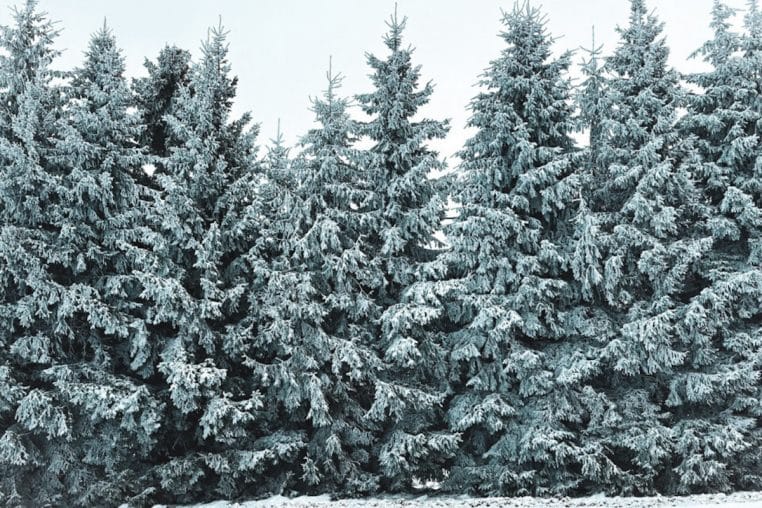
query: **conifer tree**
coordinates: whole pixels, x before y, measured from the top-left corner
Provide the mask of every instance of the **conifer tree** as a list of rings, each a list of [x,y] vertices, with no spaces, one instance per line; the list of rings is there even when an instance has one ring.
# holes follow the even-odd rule
[[[762,393],[759,387],[761,339],[756,323],[762,310],[758,301],[761,281],[759,265],[761,185],[758,168],[760,155],[758,102],[760,82],[757,71],[762,53],[762,21],[755,2],[751,2],[745,20],[745,32],[742,36],[732,31],[731,22],[734,11],[717,0],[712,11],[713,38],[696,51],[712,68],[690,78],[701,90],[690,96],[687,115],[680,121],[683,132],[692,136],[700,157],[693,174],[708,205],[707,218],[696,225],[697,233],[712,238],[712,249],[704,255],[696,275],[697,288],[680,325],[681,339],[690,346],[685,368],[673,377],[667,402],[675,416],[677,482],[673,489],[680,492],[758,488],[762,480],[758,472],[761,463],[759,418]]]
[[[367,416],[378,424],[382,439],[374,452],[387,489],[409,488],[414,476],[435,477],[441,473],[441,466],[452,454],[457,445],[457,435],[439,430],[440,408],[445,393],[443,348],[437,336],[427,332],[426,325],[439,317],[442,305],[425,290],[440,246],[433,235],[440,227],[445,207],[431,174],[443,171],[444,165],[428,145],[430,141],[444,138],[448,130],[447,122],[414,117],[428,102],[434,88],[430,81],[419,89],[420,67],[412,64],[412,49],[404,47],[402,37],[406,21],[398,19],[396,12],[388,24],[389,30],[383,40],[390,52],[385,61],[368,54],[374,91],[357,96],[361,109],[373,119],[362,125],[361,131],[374,145],[361,155],[364,174],[372,192],[371,199],[358,208],[368,216],[368,228],[363,233],[363,250],[381,277],[374,276],[365,289],[373,298],[374,313],[369,321],[373,347],[384,364],[376,383],[373,404]]]
[[[202,48],[202,58],[191,69],[188,85],[181,88],[174,114],[164,116],[173,137],[179,141],[162,163],[166,169],[156,175],[164,199],[155,219],[164,239],[156,251],[163,263],[146,281],[145,297],[152,302],[148,318],[153,339],[146,357],[157,356],[155,388],[166,408],[161,417],[161,450],[155,453],[157,463],[154,472],[161,487],[160,498],[177,501],[279,493],[289,476],[273,468],[274,464],[285,463],[303,447],[301,436],[280,426],[273,429],[268,407],[254,382],[258,362],[273,355],[277,344],[261,344],[254,340],[260,332],[255,304],[268,267],[258,251],[261,209],[257,188],[260,178],[255,143],[258,127],[249,127],[249,113],[233,121],[229,116],[238,80],[230,76],[225,30],[220,26],[212,30]]]
[[[68,417],[44,373],[45,368],[70,353],[73,345],[68,319],[73,311],[74,297],[46,267],[58,257],[54,246],[61,229],[60,203],[65,193],[59,170],[53,156],[56,125],[62,113],[61,90],[51,83],[59,75],[50,68],[58,53],[52,45],[58,33],[53,23],[31,0],[13,12],[13,24],[1,27],[0,44],[3,48],[0,63],[0,392],[0,502],[10,505],[61,503],[63,494],[72,484],[64,485],[58,471],[66,468],[68,457],[49,447],[50,441],[61,441],[71,433]]]
[[[582,64],[583,81],[574,96],[568,78],[570,53],[554,57],[544,17],[525,3],[504,14],[503,50],[482,76],[457,174],[437,179],[447,166],[430,144],[446,137],[449,123],[421,116],[433,93],[403,40],[406,20],[393,15],[384,38],[388,56],[367,55],[373,90],[356,98],[368,121],[353,121],[350,100],[338,96],[342,78],[329,70],[327,91],[311,103],[317,125],[302,138],[295,156],[279,129],[265,155],[259,158],[251,115],[231,116],[238,84],[228,60],[227,32],[220,26],[211,30],[196,63],[187,51],[167,45],[129,89],[123,57],[107,25],[93,35],[80,68],[55,72],[57,28],[33,0],[27,0],[0,29],[0,506],[97,506],[111,504],[187,503],[299,493],[350,496],[413,491],[417,480],[437,480],[452,494],[518,495],[690,493],[762,488],[762,133],[762,10],[749,0],[741,34],[733,30],[734,9],[714,0],[711,38],[696,53],[710,69],[685,77],[697,90],[688,94],[670,65],[662,25],[641,0],[630,0],[630,15],[613,55],[604,59],[595,39]],[[444,226],[444,200],[456,202],[455,216]],[[573,131],[588,131],[586,146],[575,147]]]
[[[64,330],[66,355],[44,371],[44,378],[54,386],[53,399],[67,408],[68,438],[48,445],[66,458],[67,465],[58,471],[67,481],[67,493],[76,504],[88,505],[141,494],[141,464],[152,452],[161,407],[139,376],[147,370],[140,354],[150,340],[144,320],[145,315],[139,274],[155,264],[152,251],[153,236],[145,220],[154,198],[136,180],[141,175],[144,155],[137,142],[141,127],[136,116],[129,111],[134,101],[124,75],[124,62],[111,31],[105,26],[92,37],[83,66],[75,70],[67,90],[67,112],[57,125],[58,137],[54,154],[63,175],[64,192],[60,198],[61,228],[53,248],[56,254],[46,267],[62,293],[59,330]]]
[[[270,301],[284,310],[272,314],[281,317],[282,323],[272,322],[290,333],[280,335],[289,348],[283,369],[299,397],[293,402],[278,394],[276,399],[307,423],[308,444],[299,477],[308,491],[339,493],[346,495],[368,494],[379,490],[379,476],[373,465],[374,427],[366,418],[382,364],[371,346],[373,340],[366,322],[375,317],[375,304],[367,292],[368,285],[381,276],[378,268],[370,264],[371,256],[363,250],[363,235],[368,226],[364,208],[374,194],[368,187],[363,170],[357,165],[358,153],[352,147],[359,126],[348,115],[349,102],[337,95],[342,78],[329,70],[327,90],[322,98],[313,100],[312,109],[318,124],[301,139],[301,152],[293,163],[291,206],[286,223],[294,226],[284,237],[286,247],[275,284],[269,287],[280,290],[280,297],[276,291]],[[279,193],[288,196],[288,188]],[[298,178],[299,186],[293,184],[294,178]]]
[[[606,122],[607,112],[612,106],[603,64],[602,46],[597,46],[595,40],[595,28],[590,49],[586,49],[587,59],[582,61],[581,69],[584,79],[576,91],[576,104],[578,108],[577,127],[578,131],[587,131],[587,146],[581,151],[577,173],[579,180],[581,201],[576,221],[577,225],[574,244],[575,254],[572,263],[575,280],[579,283],[582,299],[588,301],[594,298],[595,290],[602,280],[602,272],[598,217],[591,209],[599,209],[606,196],[601,190],[601,181],[608,173],[601,156],[602,141],[606,133]]]
[[[694,232],[692,225],[703,216],[703,207],[689,171],[695,157],[691,142],[683,142],[675,126],[677,109],[684,100],[678,74],[667,65],[669,51],[661,34],[663,26],[654,15],[648,13],[644,0],[632,0],[628,26],[618,29],[621,40],[615,52],[606,62],[608,105],[603,119],[604,133],[598,143],[597,153],[605,172],[596,182],[590,217],[582,218],[597,229],[596,255],[602,258],[596,287],[591,284],[589,306],[606,319],[598,334],[606,345],[603,354],[608,400],[602,400],[595,432],[610,451],[611,460],[624,472],[616,479],[617,489],[627,492],[647,492],[669,489],[675,433],[667,411],[666,395],[676,371],[684,365],[691,346],[680,339],[678,323],[695,291],[695,268],[712,243]]]
[[[574,213],[579,191],[572,137],[574,123],[567,72],[571,60],[568,53],[553,59],[543,17],[534,7],[518,6],[503,15],[505,49],[486,71],[481,82],[485,90],[472,101],[469,125],[477,130],[461,152],[461,173],[452,197],[459,205],[457,217],[444,229],[452,248],[444,257],[448,270],[447,316],[451,323],[449,341],[453,396],[447,416],[451,430],[463,432],[463,446],[448,480],[448,489],[490,495],[567,493],[603,480],[614,470],[598,442],[582,440],[588,413],[599,397],[588,383],[600,371],[593,324],[583,308],[574,308],[579,296],[571,271],[572,253],[567,249],[575,230]]]
[[[600,153],[602,137],[605,133],[605,121],[606,111],[612,106],[608,100],[607,85],[603,64],[602,51],[602,46],[596,45],[595,30],[593,27],[591,48],[585,50],[588,56],[581,64],[581,71],[584,78],[575,95],[576,103],[579,109],[578,116],[578,128],[588,131],[585,170],[581,173],[592,180],[582,184],[585,201],[593,201],[596,197],[592,196],[590,191],[595,188],[594,183],[605,175],[605,170],[602,166]]]

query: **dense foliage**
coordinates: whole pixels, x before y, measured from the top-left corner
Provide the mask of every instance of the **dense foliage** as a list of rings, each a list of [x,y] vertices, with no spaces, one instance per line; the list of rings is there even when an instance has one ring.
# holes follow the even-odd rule
[[[403,38],[406,21],[393,14],[383,39],[386,55],[367,55],[371,90],[352,99],[340,95],[342,77],[329,68],[325,92],[311,101],[316,125],[290,148],[279,131],[265,151],[257,147],[259,130],[249,114],[231,116],[238,84],[228,59],[227,31],[212,27],[196,60],[184,49],[166,45],[141,78],[129,81],[116,39],[106,24],[93,34],[80,68],[55,71],[57,26],[29,0],[0,31],[0,502],[7,506],[99,506],[126,502],[131,505],[326,493],[341,497],[418,491],[431,480],[447,493],[484,495],[683,494],[762,488],[762,12],[752,0],[736,32],[733,10],[716,0],[712,12],[712,38],[696,51],[709,70],[685,77],[670,67],[662,24],[642,0],[630,0],[630,18],[618,29],[619,43],[608,57],[592,42],[577,86],[569,79],[572,53],[556,53],[542,13],[524,3],[503,14],[502,50],[485,71],[470,107],[469,132],[452,173],[430,143],[448,135],[448,122],[424,116],[434,90]]]

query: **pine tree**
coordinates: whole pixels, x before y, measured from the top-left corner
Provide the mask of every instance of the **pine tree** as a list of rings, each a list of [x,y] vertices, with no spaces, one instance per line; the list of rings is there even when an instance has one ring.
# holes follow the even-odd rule
[[[678,422],[673,426],[677,438],[674,470],[678,476],[674,490],[683,493],[696,491],[758,488],[762,480],[758,472],[761,462],[759,420],[762,396],[759,385],[762,339],[756,323],[762,310],[758,302],[760,287],[759,255],[762,195],[758,170],[760,153],[759,134],[759,85],[758,68],[762,51],[762,21],[755,2],[751,2],[745,21],[746,32],[742,37],[731,30],[731,21],[734,11],[716,0],[712,13],[713,38],[696,51],[712,68],[708,71],[690,77],[701,92],[690,96],[687,115],[681,120],[681,129],[695,141],[700,157],[693,173],[708,205],[707,218],[696,225],[697,233],[712,238],[712,249],[704,255],[696,275],[698,288],[683,318],[680,328],[681,337],[690,347],[685,369],[675,375],[670,385],[668,404]]]
[[[367,416],[379,426],[381,441],[374,451],[386,489],[409,489],[414,476],[439,477],[443,466],[457,447],[458,437],[439,428],[441,419],[440,407],[445,396],[444,351],[439,338],[426,327],[441,315],[440,301],[426,291],[440,246],[434,236],[439,227],[445,208],[431,173],[443,172],[444,165],[428,144],[432,140],[445,138],[448,128],[448,123],[426,118],[416,121],[414,117],[428,102],[434,88],[430,81],[419,89],[420,67],[411,64],[412,49],[403,47],[402,36],[406,20],[399,20],[395,13],[388,24],[389,30],[383,40],[390,52],[385,61],[368,54],[374,91],[357,96],[361,109],[373,119],[362,125],[361,131],[374,145],[362,155],[363,171],[373,193],[370,200],[359,208],[369,219],[368,229],[363,234],[363,249],[382,277],[373,279],[365,289],[372,296],[375,309],[369,321],[373,347],[384,363],[375,386],[374,400]]]
[[[452,198],[459,204],[458,216],[444,229],[452,248],[445,256],[451,290],[446,307],[452,330],[448,333],[454,394],[447,415],[451,430],[463,432],[463,446],[448,480],[448,489],[491,495],[550,494],[576,491],[584,483],[602,482],[613,469],[598,442],[582,440],[589,412],[599,399],[589,382],[599,371],[596,332],[583,308],[574,308],[579,293],[571,273],[572,253],[567,248],[574,233],[574,203],[580,194],[572,134],[574,123],[568,76],[569,53],[553,59],[543,16],[535,8],[517,5],[503,16],[505,49],[486,71],[481,82],[484,89],[472,102],[469,125],[477,131],[460,153],[462,162]]]

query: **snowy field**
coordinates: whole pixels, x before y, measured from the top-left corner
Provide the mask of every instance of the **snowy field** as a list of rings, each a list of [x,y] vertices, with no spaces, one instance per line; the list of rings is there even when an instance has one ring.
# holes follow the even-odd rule
[[[762,492],[747,493],[747,492],[728,495],[703,495],[680,497],[652,497],[638,498],[597,496],[582,498],[557,498],[543,499],[526,497],[522,498],[478,498],[456,497],[388,497],[359,500],[355,499],[336,501],[331,501],[328,496],[291,498],[279,497],[241,503],[233,503],[221,501],[195,506],[189,508],[357,508],[396,508],[400,507],[417,508],[547,508],[649,508],[653,507],[696,508],[762,508]],[[160,505],[153,508],[167,508]]]

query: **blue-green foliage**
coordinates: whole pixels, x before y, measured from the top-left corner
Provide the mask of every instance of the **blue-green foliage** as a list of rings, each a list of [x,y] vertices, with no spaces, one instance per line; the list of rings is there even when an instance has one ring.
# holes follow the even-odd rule
[[[584,220],[596,227],[596,277],[586,279],[592,293],[591,306],[603,317],[599,333],[605,344],[601,366],[607,377],[606,398],[601,404],[607,415],[597,430],[616,465],[624,471],[616,481],[619,489],[630,492],[648,492],[664,488],[662,483],[670,474],[675,432],[671,427],[664,398],[673,374],[686,360],[686,345],[678,335],[679,322],[693,291],[691,280],[695,267],[711,243],[694,233],[691,223],[700,217],[701,205],[688,165],[692,160],[691,146],[683,146],[674,123],[684,96],[677,73],[667,66],[668,49],[662,34],[662,25],[640,0],[632,0],[628,26],[619,29],[620,43],[604,65],[606,108],[599,114],[603,132],[597,142],[594,190]]]
[[[50,270],[48,266],[58,261],[54,248],[62,229],[62,204],[67,194],[62,171],[55,162],[56,123],[62,118],[62,92],[52,81],[58,75],[49,68],[58,53],[52,45],[58,31],[31,1],[13,12],[13,25],[3,27],[0,39],[4,52],[0,60],[1,99],[0,116],[0,293],[0,349],[3,401],[0,411],[0,468],[2,503],[19,504],[35,498],[43,502],[57,502],[66,490],[78,487],[62,483],[57,474],[59,470],[65,470],[72,450],[63,439],[71,434],[71,421],[63,403],[56,398],[60,394],[43,372],[47,368],[80,358],[77,346],[82,342],[69,326],[77,305],[78,295],[58,279],[58,270]]]
[[[502,51],[481,77],[480,91],[471,103],[470,132],[452,174],[431,145],[446,137],[449,123],[423,117],[432,94],[402,37],[406,22],[395,14],[387,25],[385,58],[367,55],[372,89],[355,99],[366,121],[354,120],[352,101],[339,95],[342,78],[329,70],[326,93],[311,102],[317,124],[291,149],[280,132],[260,157],[250,114],[231,115],[238,85],[228,60],[227,31],[213,28],[194,62],[188,51],[167,45],[130,88],[117,42],[106,24],[92,36],[80,68],[55,72],[57,27],[29,0],[0,32],[0,504],[10,506],[98,506],[128,502],[131,506],[301,494],[361,495],[416,491],[418,482],[435,480],[450,494],[535,495],[685,493],[762,488],[762,331],[762,186],[760,172],[762,11],[750,0],[739,33],[733,29],[735,12],[717,0],[712,11],[712,38],[697,51],[709,70],[683,77],[670,68],[662,25],[642,0],[630,0],[630,15],[610,56],[594,43],[581,65],[583,78],[575,91],[568,77],[572,54],[555,55],[543,14],[525,3],[503,14]]]
[[[761,226],[762,187],[759,180],[760,158],[759,66],[762,58],[762,17],[755,2],[750,2],[744,21],[744,34],[736,34],[730,26],[734,12],[720,1],[716,1],[712,13],[713,38],[696,52],[712,67],[706,72],[690,77],[700,90],[688,98],[688,113],[681,121],[681,128],[697,147],[694,175],[707,207],[704,219],[696,224],[697,234],[710,239],[710,247],[702,257],[694,277],[695,293],[682,319],[679,330],[683,342],[688,345],[686,368],[671,380],[667,404],[680,420],[675,426],[679,462],[674,469],[680,480],[675,490],[682,492],[704,489],[729,490],[736,488],[758,488],[762,485],[759,418],[762,413],[760,383],[762,336],[759,329],[761,276],[759,255]]]
[[[270,269],[262,235],[266,225],[262,219],[263,201],[259,189],[263,171],[256,159],[256,127],[250,128],[248,113],[234,120],[229,117],[238,80],[230,76],[225,30],[220,26],[211,30],[202,48],[202,58],[191,67],[188,83],[180,87],[172,113],[164,116],[172,141],[155,177],[162,197],[149,220],[162,237],[154,249],[160,261],[145,276],[143,296],[150,302],[146,313],[153,339],[133,356],[152,372],[149,380],[162,403],[160,442],[150,474],[160,486],[160,498],[193,500],[211,494],[227,497],[277,492],[288,476],[279,473],[278,465],[294,456],[305,445],[299,430],[272,426],[281,421],[258,389],[258,364],[272,355],[278,343],[263,342],[258,299]]]
[[[190,52],[173,46],[166,46],[160,51],[155,63],[147,59],[144,63],[148,76],[132,80],[136,106],[141,116],[141,121],[144,125],[139,138],[140,144],[148,149],[149,154],[158,158],[153,161],[161,166],[161,159],[169,155],[169,148],[176,145],[177,141],[167,123],[165,116],[172,115],[176,113],[181,88],[188,86],[190,67]]]
[[[568,77],[569,53],[553,59],[550,39],[540,12],[528,6],[518,6],[503,16],[505,49],[486,71],[481,83],[485,90],[472,101],[469,125],[477,130],[461,152],[461,171],[453,192],[458,216],[445,230],[452,247],[443,257],[449,276],[447,315],[453,326],[448,338],[453,396],[447,416],[450,428],[464,433],[462,448],[448,481],[451,490],[495,495],[514,493],[549,494],[577,490],[585,481],[596,482],[612,468],[595,439],[583,440],[580,435],[590,422],[588,412],[597,401],[595,391],[588,383],[600,371],[596,324],[587,310],[576,306],[580,296],[573,275],[573,221],[580,189],[572,138],[573,120]]]
[[[128,110],[132,103],[130,90],[123,76],[123,60],[107,27],[93,35],[83,66],[72,73],[68,85],[58,90],[50,85],[49,57],[55,53],[41,51],[50,41],[51,29],[30,2],[17,16],[17,29],[5,31],[6,41],[15,43],[9,57],[48,54],[38,60],[29,57],[28,64],[37,67],[27,81],[13,84],[22,90],[17,111],[8,112],[18,137],[8,134],[2,139],[10,145],[6,182],[16,181],[31,186],[14,195],[25,197],[23,202],[4,201],[3,231],[8,292],[3,303],[10,361],[22,375],[27,394],[17,403],[15,422],[6,429],[7,442],[19,455],[10,463],[27,474],[16,474],[15,485],[7,489],[10,502],[32,499],[53,502],[98,503],[115,496],[130,498],[135,478],[130,470],[132,461],[149,455],[158,425],[159,404],[132,371],[132,353],[149,340],[140,304],[139,272],[150,262],[150,231],[140,224],[150,198],[133,178],[141,169],[143,153],[135,141],[140,126]],[[45,177],[40,180],[30,178],[34,173]],[[36,36],[26,40],[29,30]]]
[[[412,64],[412,49],[402,45],[406,19],[399,20],[395,11],[383,41],[390,52],[384,60],[368,54],[374,91],[357,96],[361,109],[373,118],[361,126],[360,132],[372,142],[371,148],[362,154],[363,177],[372,193],[358,208],[367,218],[362,247],[369,259],[373,277],[364,289],[372,298],[372,321],[367,328],[374,351],[383,362],[368,415],[381,433],[381,440],[373,451],[388,490],[409,489],[416,472],[427,478],[440,478],[442,465],[458,446],[458,435],[437,430],[443,417],[440,408],[445,397],[444,366],[445,352],[439,337],[428,330],[430,324],[441,318],[442,310],[438,298],[428,290],[428,282],[437,270],[435,261],[440,246],[434,235],[444,214],[444,201],[433,178],[445,167],[428,144],[431,140],[444,138],[448,129],[447,122],[415,117],[428,102],[434,89],[430,81],[419,89],[420,67]]]
[[[264,162],[267,181],[263,186],[267,220],[266,249],[273,256],[261,304],[261,332],[258,340],[273,347],[274,355],[258,367],[259,382],[277,414],[305,432],[305,446],[292,470],[295,489],[311,492],[340,492],[346,495],[368,494],[377,490],[378,480],[370,465],[373,436],[365,417],[380,363],[369,346],[370,338],[365,327],[374,306],[363,290],[370,273],[367,256],[359,247],[364,219],[355,204],[367,200],[355,162],[358,154],[350,146],[356,135],[356,124],[348,117],[348,101],[337,95],[341,77],[328,74],[328,87],[322,99],[314,99],[313,106],[317,125],[302,138],[298,155],[292,161],[279,133]]]

